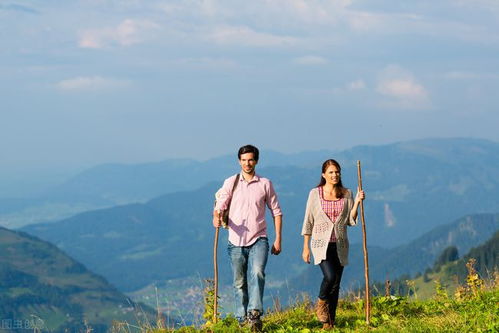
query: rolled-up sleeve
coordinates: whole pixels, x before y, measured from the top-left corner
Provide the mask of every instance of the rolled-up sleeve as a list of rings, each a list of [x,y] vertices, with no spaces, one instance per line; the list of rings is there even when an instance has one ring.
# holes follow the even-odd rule
[[[278,199],[272,183],[273,182],[269,181],[268,192],[267,190],[266,197],[266,202],[268,207],[271,211],[273,217],[282,215],[282,213]]]
[[[227,209],[228,203],[230,196],[231,187],[234,181],[233,177],[229,177],[231,178],[226,179],[223,184],[221,188],[217,191],[215,195],[216,199],[216,203],[214,209],[215,210],[224,211]]]
[[[311,207],[312,203],[312,194],[313,192],[311,191],[307,200],[306,208],[305,213],[302,229],[301,235],[311,235],[313,230],[314,220]]]
[[[355,226],[357,223],[357,219],[353,219],[351,216],[352,208],[353,210],[354,201],[352,192],[349,189],[349,200],[347,200],[348,204],[348,225],[351,226]]]

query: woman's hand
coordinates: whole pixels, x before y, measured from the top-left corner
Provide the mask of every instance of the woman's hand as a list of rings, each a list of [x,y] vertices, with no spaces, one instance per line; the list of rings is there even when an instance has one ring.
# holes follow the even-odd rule
[[[309,248],[304,248],[302,252],[302,259],[303,259],[305,263],[310,264],[310,252]]]
[[[365,192],[362,190],[358,190],[357,194],[356,195],[355,201],[359,203],[365,199]]]

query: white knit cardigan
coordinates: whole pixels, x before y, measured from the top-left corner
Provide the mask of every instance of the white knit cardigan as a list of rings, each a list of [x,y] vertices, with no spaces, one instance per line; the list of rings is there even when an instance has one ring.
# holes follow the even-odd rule
[[[320,200],[320,194],[317,187],[311,190],[308,197],[302,231],[301,235],[311,235],[311,251],[314,258],[314,264],[316,265],[326,258],[327,249],[333,228],[337,239],[337,251],[340,262],[342,266],[348,265],[348,258],[349,244],[346,227],[356,225],[358,222],[349,216],[354,204],[352,193],[349,189],[344,197],[345,201],[343,210],[337,221],[333,224],[322,208]]]

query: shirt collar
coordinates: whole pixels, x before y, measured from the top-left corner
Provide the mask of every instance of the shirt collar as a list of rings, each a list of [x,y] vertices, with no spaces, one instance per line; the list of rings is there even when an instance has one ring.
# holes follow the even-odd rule
[[[259,175],[255,173],[254,177],[251,179],[252,180],[247,183],[256,182],[260,180],[260,176]],[[245,179],[242,172],[240,172],[239,182],[240,181],[245,181]]]

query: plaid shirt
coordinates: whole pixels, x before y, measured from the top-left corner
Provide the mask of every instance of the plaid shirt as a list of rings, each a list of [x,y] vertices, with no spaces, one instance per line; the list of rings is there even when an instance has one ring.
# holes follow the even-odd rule
[[[334,224],[342,212],[344,207],[345,200],[342,198],[338,200],[324,200],[323,186],[319,186],[320,200],[322,209],[329,218],[333,224]],[[336,236],[333,228],[330,239],[330,242],[336,242]]]

